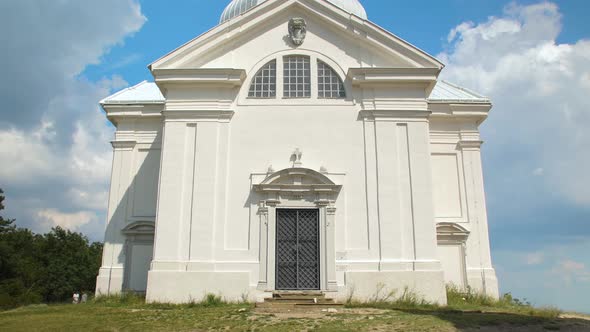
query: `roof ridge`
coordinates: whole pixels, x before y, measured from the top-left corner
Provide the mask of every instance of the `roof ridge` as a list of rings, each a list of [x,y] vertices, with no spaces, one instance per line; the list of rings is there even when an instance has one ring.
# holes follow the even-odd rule
[[[143,81],[135,85],[128,87],[117,92],[109,96],[102,99],[99,103],[102,104],[128,91],[135,89],[140,86],[148,82],[147,80],[143,80]]]
[[[485,96],[467,88],[466,88],[450,82],[446,80],[440,80],[440,82],[444,83],[451,86],[452,87],[465,92],[474,96],[475,97],[482,99],[491,99],[487,96]]]
[[[166,99],[158,87],[155,82],[150,82],[145,80],[135,85],[127,88],[126,88],[100,101],[102,106],[113,104],[148,104],[163,103]]]

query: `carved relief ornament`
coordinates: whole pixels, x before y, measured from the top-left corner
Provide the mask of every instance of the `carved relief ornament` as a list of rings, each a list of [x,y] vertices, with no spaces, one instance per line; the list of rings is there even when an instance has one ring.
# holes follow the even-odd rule
[[[292,42],[295,46],[299,46],[303,44],[306,36],[307,27],[306,22],[303,18],[292,18],[289,22],[289,36]]]

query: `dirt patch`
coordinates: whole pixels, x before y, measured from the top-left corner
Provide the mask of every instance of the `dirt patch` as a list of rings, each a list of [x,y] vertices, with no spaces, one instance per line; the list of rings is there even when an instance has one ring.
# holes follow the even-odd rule
[[[516,327],[511,325],[493,326],[487,326],[476,328],[472,328],[461,330],[463,332],[530,332],[541,332],[556,331],[579,332],[586,332],[590,331],[590,326],[575,325],[569,324],[561,324],[557,324],[545,325],[538,325],[518,326]]]
[[[271,316],[279,320],[282,319],[315,319],[324,318],[336,315],[347,315],[358,316],[364,318],[388,313],[390,311],[384,310],[367,308],[353,309],[346,309],[342,308],[338,309],[315,309],[311,310],[307,309],[267,309],[258,308],[253,311],[251,318],[255,320],[257,316]]]
[[[358,308],[348,309],[342,308],[334,310],[320,309],[308,310],[310,309],[276,309],[260,308],[254,310],[248,320],[267,325],[271,325],[290,320],[300,320],[312,322],[317,320],[321,320],[325,322],[335,321],[339,321],[345,324],[355,322],[367,322],[376,321],[370,330],[374,331],[390,331],[392,327],[381,324],[381,318],[385,318],[390,317],[392,310],[386,310],[367,308]],[[501,321],[487,326],[469,327],[462,327],[458,326],[449,329],[450,331],[473,332],[477,331],[482,332],[510,332],[514,331],[531,332],[563,331],[572,332],[590,332],[590,317],[577,314],[564,314],[556,319],[537,323],[525,324],[502,322]]]
[[[564,314],[560,315],[560,318],[567,319],[578,319],[590,321],[590,316],[579,314]]]

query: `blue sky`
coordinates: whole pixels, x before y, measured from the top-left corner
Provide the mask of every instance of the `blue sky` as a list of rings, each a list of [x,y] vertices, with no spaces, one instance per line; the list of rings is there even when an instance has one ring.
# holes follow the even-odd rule
[[[485,143],[483,151],[492,252],[502,290],[541,305],[556,305],[569,310],[590,312],[590,174],[590,135],[586,129],[590,124],[590,104],[585,98],[590,92],[590,25],[587,21],[590,3],[584,0],[536,1],[416,0],[412,1],[362,0],[370,20],[440,59],[447,64],[442,77],[492,97],[495,106],[490,117],[481,129]],[[0,153],[11,163],[0,170],[0,185],[8,194],[6,215],[17,218],[19,224],[41,232],[58,224],[80,231],[99,241],[103,236],[111,154],[108,143],[112,137],[112,129],[97,106],[99,100],[116,90],[152,78],[147,68],[148,64],[217,24],[227,0],[188,0],[148,1],[122,0],[84,1],[65,0],[55,4],[42,1],[11,0],[0,3],[0,27],[9,37],[4,43],[11,52],[2,52],[0,59],[7,69],[0,90],[5,105],[0,112]],[[21,151],[34,151],[29,156]]]
[[[141,1],[142,11],[148,20],[141,30],[133,37],[126,40],[124,46],[116,47],[104,57],[104,62],[96,66],[90,66],[83,74],[89,78],[95,79],[125,72],[125,79],[130,83],[153,78],[147,69],[147,65],[214,26],[218,23],[219,16],[227,4],[225,0],[205,1],[185,0],[169,1]],[[488,16],[501,14],[503,9],[510,1],[458,0],[434,1],[430,0],[402,1],[364,0],[362,3],[372,21],[431,54],[435,55],[441,52],[445,46],[447,34],[451,29],[465,21],[484,21]],[[590,3],[580,0],[555,1],[564,15],[564,29],[558,42],[573,42],[590,35],[590,25],[580,13],[584,9],[590,9]],[[539,1],[518,1],[519,4],[531,4]],[[423,26],[418,22],[428,22],[428,27]],[[208,13],[208,15],[196,15],[196,13]]]

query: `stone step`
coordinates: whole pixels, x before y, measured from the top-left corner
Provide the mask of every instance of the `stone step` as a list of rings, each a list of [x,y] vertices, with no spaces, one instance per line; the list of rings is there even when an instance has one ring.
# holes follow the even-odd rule
[[[273,298],[289,298],[304,299],[323,298],[326,296],[322,293],[273,293]]]
[[[298,303],[294,305],[299,306],[305,307],[314,306],[319,306],[332,307],[332,306],[336,307],[340,307],[344,306],[344,305],[340,303],[330,302],[325,302],[323,303]]]
[[[266,299],[265,302],[272,303],[295,303],[293,304],[302,303],[312,303],[310,304],[319,303],[334,303],[334,299],[318,298],[272,298],[270,299]]]
[[[275,297],[269,298],[267,299],[278,300],[312,300],[316,299],[320,300],[321,299],[326,299],[326,297],[324,296],[290,296],[286,297]]]
[[[304,314],[311,313],[321,313],[325,314],[332,313],[339,313],[344,312],[345,309],[341,307],[295,307],[285,308],[287,307],[279,308],[273,308],[271,307],[267,308],[263,308],[257,307],[254,312],[265,314],[271,314],[278,315],[276,314],[296,313],[300,313]]]
[[[342,308],[343,306],[342,304],[334,303],[293,303],[271,302],[265,302],[261,303],[257,303],[255,308],[274,308],[279,309],[300,308]]]

